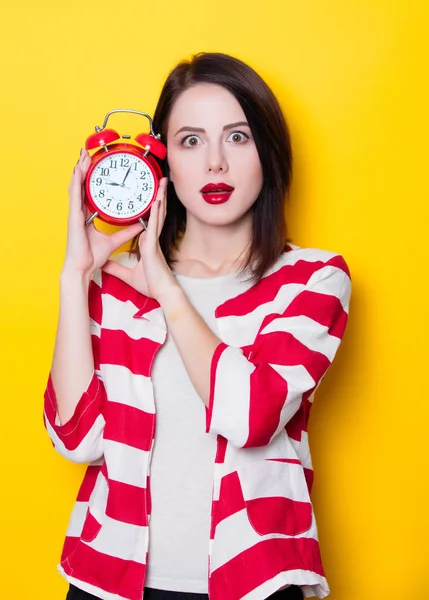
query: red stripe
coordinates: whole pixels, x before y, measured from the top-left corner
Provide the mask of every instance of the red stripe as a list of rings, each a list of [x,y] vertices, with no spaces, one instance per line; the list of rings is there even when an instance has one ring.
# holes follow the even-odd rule
[[[150,480],[150,476],[148,476],[147,479],[147,485],[146,504],[146,511],[148,515],[151,515],[152,511],[152,500],[151,493]]]
[[[306,285],[313,274],[328,264],[322,261],[308,262],[310,261],[301,260],[293,265],[286,265],[272,274],[265,277],[259,282],[238,296],[227,301],[215,310],[216,317],[235,316],[242,316],[247,315],[264,304],[272,301],[278,294],[283,285],[294,284],[299,284]]]
[[[137,339],[137,340],[130,338],[123,330],[115,330],[103,329],[100,360],[101,364],[111,364],[124,366],[129,369],[132,373],[149,377],[154,358],[161,345],[161,344],[146,338]]]
[[[263,364],[268,363],[285,366],[304,366],[315,382],[317,384],[330,365],[330,360],[323,354],[311,349],[294,337],[293,333],[280,331],[261,335],[255,342],[255,349],[250,361],[257,366],[258,371]]]
[[[314,478],[314,472],[312,469],[304,467],[304,473],[307,484],[308,489],[310,495],[313,486]]]
[[[215,463],[224,463],[226,454],[227,446],[228,442],[227,439],[220,435],[218,435],[217,438],[217,449],[215,459]]]
[[[210,578],[209,585],[210,600],[239,600],[257,587],[268,581],[281,572],[300,569],[306,571],[313,571],[324,578],[324,574],[317,540],[307,538],[276,538],[263,541],[244,551],[213,572]]]
[[[93,353],[94,365],[94,369],[99,371],[100,369],[100,339],[97,335],[93,334],[91,336],[92,349]]]
[[[244,447],[250,447],[266,445],[269,443],[272,436],[279,425],[281,411],[285,403],[288,392],[288,383],[268,364],[260,364],[253,372],[250,377],[250,395],[249,418],[249,435]]]
[[[296,501],[285,497],[265,497],[251,499],[246,501],[248,518],[256,532],[261,535],[278,534],[296,536],[308,531],[311,526],[312,518],[312,511],[311,504],[307,502]]]
[[[96,480],[101,469],[101,466],[91,466],[90,464],[87,468],[82,482],[77,496],[77,501],[84,502],[88,502],[91,494],[94,488]]]
[[[100,286],[93,280],[91,280],[89,285],[88,292],[88,308],[90,317],[100,326],[102,322],[102,295]]]
[[[106,422],[104,432],[104,439],[124,444],[145,451],[149,451],[151,447],[155,425],[155,415],[144,411],[138,408],[116,402],[110,401],[106,404],[105,415]]]
[[[140,293],[134,288],[130,286],[121,280],[110,274],[103,272],[103,293],[106,293],[112,296],[116,299],[122,302],[130,301],[137,307],[139,316],[143,316],[146,313],[160,307],[160,304],[154,299],[148,297]]]
[[[79,537],[66,536],[63,546],[62,550],[61,559],[61,563],[64,569],[66,561],[68,557],[72,555],[76,548],[79,542]],[[66,573],[70,573],[69,569]]]
[[[81,533],[81,539],[89,542],[93,541],[100,531],[102,525],[94,516],[90,511],[88,506],[85,519]]]
[[[299,464],[300,466],[301,462],[297,459],[283,458],[269,458],[265,460],[267,460],[275,462],[279,462],[293,464]]]
[[[299,409],[288,422],[286,425],[287,436],[299,442],[301,441],[302,431],[307,431],[307,411],[305,411],[305,405],[309,404],[311,408],[311,404],[303,399],[301,405]]]
[[[344,310],[340,301],[336,296],[320,293],[313,291],[303,290],[291,303],[283,314],[283,317],[305,316],[328,328],[329,334],[341,339],[344,333],[348,316]],[[270,320],[274,320],[271,315]]]
[[[336,255],[330,259],[326,264],[328,266],[332,266],[337,268],[341,270],[351,279],[351,275],[347,264],[344,259],[341,255]]]
[[[213,501],[211,528],[211,539],[213,539],[216,527],[222,521],[233,514],[245,508],[245,503],[238,474],[235,471],[222,477],[220,488],[219,500]]]
[[[206,409],[206,432],[208,433],[210,429],[211,422],[213,410],[214,397],[215,387],[215,382],[217,374],[217,368],[221,354],[228,346],[222,342],[216,348],[212,357],[210,371],[210,390],[209,403]]]
[[[115,558],[99,552],[93,549],[83,542],[76,542],[76,538],[70,538],[67,542],[68,552],[63,551],[64,559],[61,564],[65,572],[76,579],[88,583],[112,594],[116,594],[130,600],[141,600],[143,592],[143,583],[146,571],[146,565],[140,564],[134,561]]]
[[[109,492],[106,509],[106,514],[113,519],[133,525],[140,526],[148,526],[146,501],[147,491],[146,489],[123,483],[109,479]]]
[[[71,418],[64,424],[59,426],[55,424],[56,409],[56,396],[52,381],[51,375],[49,375],[44,404],[46,416],[51,426],[69,451],[75,450],[89,432],[95,421],[100,414],[105,403],[106,398],[104,386],[94,373],[87,390],[80,399]]]

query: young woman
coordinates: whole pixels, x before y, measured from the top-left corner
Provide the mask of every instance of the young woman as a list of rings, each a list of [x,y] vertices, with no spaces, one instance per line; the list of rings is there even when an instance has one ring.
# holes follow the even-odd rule
[[[280,108],[270,89],[249,66],[227,55],[205,53],[178,65],[167,78],[154,115],[154,131],[160,132],[168,151],[163,180],[145,232],[138,223],[108,236],[85,224],[87,212],[82,202],[82,185],[91,160],[83,150],[71,179],[67,250],[61,277],[61,303],[55,351],[45,397],[45,425],[57,451],[72,461],[89,463],[71,518],[59,569],[70,584],[68,600],[99,598],[106,600],[245,600],[323,598],[330,593],[321,564],[316,525],[310,499],[312,470],[306,429],[314,392],[334,357],[346,327],[350,290],[348,267],[340,255],[316,249],[303,249],[287,243],[283,208],[290,184],[292,158],[288,131]],[[110,255],[132,237],[133,252]]]

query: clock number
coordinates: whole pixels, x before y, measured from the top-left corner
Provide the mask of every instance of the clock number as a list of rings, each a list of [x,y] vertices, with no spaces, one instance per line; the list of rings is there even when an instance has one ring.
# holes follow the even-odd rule
[[[112,157],[110,160],[110,167],[108,168],[115,168],[116,170],[117,166],[117,160],[114,160]]]
[[[140,202],[144,201],[142,199],[142,194],[140,194],[137,196],[137,200]]]
[[[132,200],[130,200],[128,204],[128,210],[133,210],[134,208],[134,204]]]
[[[112,201],[112,199],[107,199],[107,205],[109,208]]]
[[[99,193],[99,198],[104,198],[105,194],[105,191],[104,190],[100,190]]]
[[[134,171],[136,171],[138,166],[138,164],[139,163],[135,162],[133,168]]]
[[[146,177],[146,171],[143,171],[141,174],[140,180],[141,179],[145,179]]]
[[[148,183],[143,183],[142,185],[142,189],[143,191],[147,191],[148,189]]]
[[[109,168],[101,168],[101,176],[107,176],[111,173],[110,172]]]
[[[102,180],[101,177],[97,177],[96,181],[96,185],[99,186],[102,184]]]
[[[122,211],[122,202],[118,202],[116,208],[118,211]]]
[[[128,167],[129,165],[129,159],[127,158],[121,158],[121,167]]]

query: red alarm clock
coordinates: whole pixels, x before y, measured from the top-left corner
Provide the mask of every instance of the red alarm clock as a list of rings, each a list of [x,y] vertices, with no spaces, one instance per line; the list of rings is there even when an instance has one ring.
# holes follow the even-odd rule
[[[91,157],[92,162],[88,170],[85,181],[85,202],[92,212],[85,224],[92,222],[96,217],[105,222],[116,225],[127,225],[140,221],[146,229],[144,217],[149,215],[150,208],[156,197],[162,172],[156,158],[164,160],[168,151],[160,139],[160,135],[155,134],[151,117],[145,113],[128,109],[117,109],[107,113],[102,127],[95,126],[95,132],[86,141],[87,151],[98,149]],[[118,112],[138,114],[148,118],[150,127],[150,133],[141,133],[134,138],[136,143],[117,141],[121,139],[129,140],[131,136],[127,135],[120,136],[114,129],[105,129],[109,116]]]

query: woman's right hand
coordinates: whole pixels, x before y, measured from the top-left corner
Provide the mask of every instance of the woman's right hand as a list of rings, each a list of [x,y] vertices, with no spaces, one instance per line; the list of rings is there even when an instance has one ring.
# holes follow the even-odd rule
[[[111,234],[107,234],[97,230],[93,222],[86,226],[85,222],[90,215],[90,211],[84,202],[84,185],[85,177],[91,163],[91,158],[84,148],[73,172],[69,188],[69,208],[66,253],[63,269],[63,273],[73,273],[89,279],[97,269],[104,265],[114,251],[142,231],[143,227],[139,222],[126,227]]]

